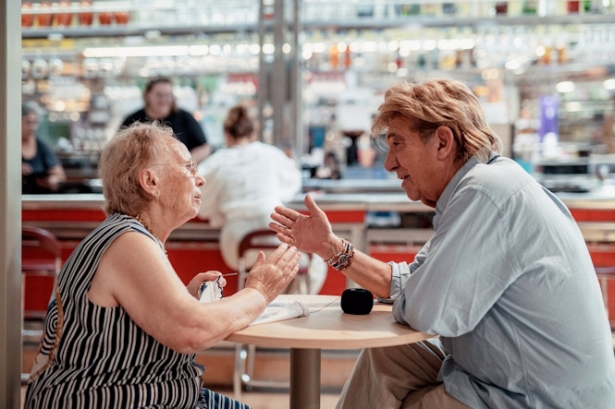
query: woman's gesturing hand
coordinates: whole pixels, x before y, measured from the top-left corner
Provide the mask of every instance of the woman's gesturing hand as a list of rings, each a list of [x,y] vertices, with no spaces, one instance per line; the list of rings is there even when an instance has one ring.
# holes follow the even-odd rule
[[[295,276],[298,270],[299,266],[298,262],[300,257],[300,253],[296,247],[282,244],[267,258],[263,252],[259,252],[257,261],[251,269],[246,281],[245,287],[255,289],[262,293],[268,303],[270,302],[285,289]]]

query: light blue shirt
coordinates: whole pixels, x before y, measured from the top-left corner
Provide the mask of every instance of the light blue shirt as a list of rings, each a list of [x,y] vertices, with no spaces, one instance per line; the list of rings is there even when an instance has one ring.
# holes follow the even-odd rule
[[[598,409],[615,408],[615,361],[609,328],[598,282],[585,242],[577,225],[565,205],[510,159],[495,156],[487,165],[473,158],[452,178],[437,203],[434,221],[435,234],[421,250],[412,264],[392,263],[391,297],[396,299],[393,311],[396,320],[421,331],[440,335],[447,354],[439,375],[451,395],[472,408],[561,408]]]

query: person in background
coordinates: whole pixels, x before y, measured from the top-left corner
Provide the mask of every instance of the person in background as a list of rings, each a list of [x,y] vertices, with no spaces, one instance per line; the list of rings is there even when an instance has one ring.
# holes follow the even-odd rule
[[[301,174],[293,160],[276,147],[255,140],[255,125],[245,106],[237,105],[230,109],[224,122],[224,129],[226,148],[218,150],[199,166],[199,174],[208,181],[201,188],[203,198],[199,212],[199,218],[208,219],[212,226],[221,227],[220,246],[224,261],[232,269],[238,269],[238,246],[244,235],[253,230],[266,228],[271,221],[270,215],[274,208],[284,202],[289,201],[300,191],[302,183]],[[311,276],[310,288],[320,288],[322,279]],[[318,272],[321,276],[327,272]],[[247,266],[252,263],[248,259]]]
[[[196,165],[185,146],[174,138],[171,129],[155,124],[136,123],[119,132],[103,150],[99,166],[108,217],[80,243],[60,271],[46,317],[45,332],[32,370],[26,395],[25,408],[179,408],[240,409],[246,406],[202,387],[204,368],[195,362],[195,352],[209,347],[251,323],[293,278],[298,269],[299,251],[283,243],[267,258],[261,252],[243,290],[231,296],[209,302],[198,302],[198,288],[206,281],[216,281],[223,287],[226,283],[217,270],[200,273],[184,286],[168,259],[164,245],[172,231],[197,215],[201,199],[200,187],[205,182],[196,172]]]
[[[22,135],[21,139],[22,149],[22,194],[32,194],[51,193],[58,192],[66,179],[64,170],[58,159],[54,154],[48,145],[43,142],[36,134],[39,123],[39,117],[37,109],[34,105],[25,102],[22,106]]]
[[[340,169],[339,161],[335,153],[330,151],[326,153],[324,158],[323,165],[317,168],[315,175],[315,178],[322,179],[330,179],[337,180],[342,178],[341,174]]]
[[[501,143],[497,135],[488,127],[484,110],[466,84],[450,80],[432,80],[421,84],[403,83],[387,89],[371,131],[375,136],[385,132],[388,151],[384,168],[396,173],[408,197],[435,209],[434,234],[411,262],[385,263],[369,257],[332,232],[330,223],[309,195],[305,200],[310,216],[282,207],[276,208],[271,226],[281,240],[302,250],[317,253],[359,285],[369,289],[381,299],[394,299],[393,314],[396,321],[422,332],[441,335],[439,339],[404,346],[363,350],[341,395],[337,408],[596,408],[615,408],[615,363],[610,329],[591,258],[580,230],[565,205],[512,160],[499,155]]]
[[[148,122],[157,121],[171,127],[177,139],[184,143],[190,152],[192,158],[195,162],[199,163],[209,156],[212,148],[208,145],[206,137],[201,127],[190,113],[178,107],[177,107],[173,93],[173,84],[170,78],[162,77],[158,77],[150,80],[146,85],[144,92],[144,107],[125,118],[121,127],[125,127],[135,122]]]

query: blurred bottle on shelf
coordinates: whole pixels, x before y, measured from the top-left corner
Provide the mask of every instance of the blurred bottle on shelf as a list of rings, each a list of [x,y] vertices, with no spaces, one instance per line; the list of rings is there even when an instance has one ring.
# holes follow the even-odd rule
[[[339,52],[337,44],[336,45],[335,43],[330,46],[329,51],[329,59],[330,65],[332,70],[336,70],[338,69],[339,61]]]
[[[434,3],[425,3],[421,5],[421,15],[424,16],[431,17],[435,17],[438,13],[437,14],[438,9],[436,4]]]
[[[99,24],[102,26],[107,26],[111,24],[112,20],[112,15],[114,15],[110,12],[100,12],[99,10],[98,14],[97,12],[98,16]]]
[[[396,11],[399,16],[404,17],[420,15],[421,13],[421,5],[418,3],[414,3],[412,4],[406,4],[396,5],[395,8]]]
[[[442,6],[442,13],[445,15],[453,15],[457,14],[458,10],[458,8],[457,3],[443,3]]]
[[[505,2],[496,2],[495,5],[495,12],[496,16],[502,16],[507,15],[508,11],[508,2],[507,2],[503,1]]]
[[[93,19],[92,4],[92,0],[81,0],[79,4],[79,8],[85,9],[78,13],[78,19],[79,25],[84,26],[88,26],[92,25]]]
[[[130,15],[129,11],[117,11],[115,12],[114,13],[114,17],[117,24],[123,25],[127,24],[130,20]]]
[[[53,14],[49,13],[51,8],[51,2],[47,1],[42,1],[39,5],[39,13],[36,15],[36,19],[38,27],[51,27],[53,19]]]
[[[567,13],[570,14],[576,14],[580,12],[580,1],[576,0],[572,1],[567,1]]]
[[[522,13],[526,15],[536,15],[538,10],[538,2],[535,0],[524,0],[523,4]]]
[[[584,6],[584,13],[602,14],[604,10],[604,4],[602,0],[584,0],[583,4]]]
[[[565,64],[568,62],[567,47],[565,42],[561,42],[556,45],[557,55],[557,60],[558,64]]]
[[[24,27],[32,27],[32,26],[34,22],[34,15],[29,13],[28,12],[32,10],[32,3],[28,1],[26,1],[22,3],[21,10],[22,10],[21,17],[21,26]],[[25,11],[26,13],[23,12]]]
[[[70,10],[71,4],[70,0],[60,0],[58,4],[59,11],[56,15],[56,22],[57,26],[62,27],[67,27],[71,26],[73,14]]]

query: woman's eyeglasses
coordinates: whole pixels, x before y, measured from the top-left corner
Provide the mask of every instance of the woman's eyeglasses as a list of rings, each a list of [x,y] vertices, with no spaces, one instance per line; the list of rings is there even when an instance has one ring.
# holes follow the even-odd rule
[[[190,160],[184,164],[185,168],[190,174],[191,177],[197,177],[198,165],[194,160]],[[149,166],[160,166],[177,165],[181,165],[177,163],[156,163]]]

